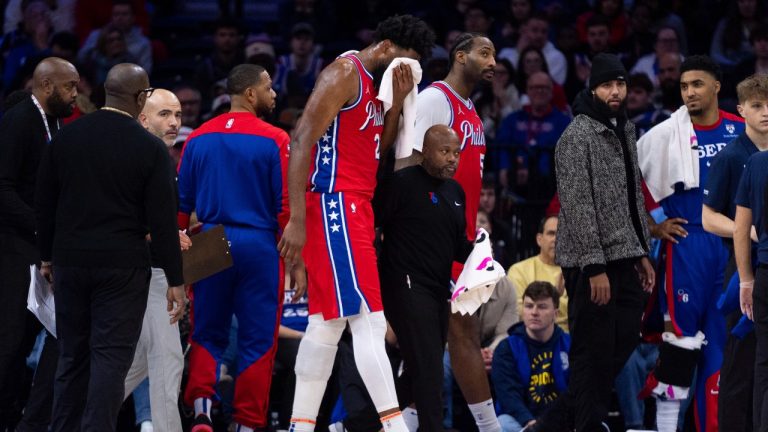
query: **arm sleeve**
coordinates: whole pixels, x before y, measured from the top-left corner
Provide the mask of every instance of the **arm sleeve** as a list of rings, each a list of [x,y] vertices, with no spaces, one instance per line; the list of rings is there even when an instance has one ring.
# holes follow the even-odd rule
[[[439,90],[434,88],[426,88],[416,97],[416,107],[417,105],[414,135],[414,149],[421,152],[423,147],[423,141],[426,131],[432,126],[438,124],[448,125],[451,120],[451,110],[447,99],[443,93]]]
[[[18,126],[9,114],[0,123],[0,164],[0,219],[7,225],[33,234],[35,230],[35,223],[34,210],[22,200],[17,191],[17,182],[19,178],[23,159],[23,147],[28,145],[25,128]]]
[[[590,264],[606,265],[604,255],[597,230],[597,220],[590,178],[591,169],[589,159],[590,145],[578,139],[570,133],[568,129],[562,136],[556,147],[555,155],[556,165],[556,175],[561,208],[562,222],[566,222],[571,232],[569,237],[574,241],[573,249],[578,251],[578,265],[582,268]]]
[[[51,261],[53,242],[55,231],[55,213],[57,205],[59,191],[58,187],[57,174],[53,160],[53,153],[55,150],[55,137],[52,142],[44,151],[42,159],[40,163],[36,182],[35,205],[36,215],[38,223],[38,234],[37,238],[41,261]]]
[[[152,247],[155,252],[166,275],[169,286],[176,286],[183,285],[182,261],[177,223],[174,214],[176,210],[174,182],[170,159],[165,148],[158,143],[153,154],[152,168],[145,183],[144,195],[145,199],[144,206],[152,242]]]
[[[289,144],[290,140],[287,134],[283,132],[277,138],[277,142],[278,150],[273,163],[272,180],[274,202],[277,203],[277,220],[281,231],[284,229],[290,217],[288,186],[287,178],[289,155]]]
[[[517,370],[515,356],[508,344],[501,342],[494,352],[492,363],[491,377],[496,394],[496,398],[501,407],[501,413],[510,415],[522,425],[535,418],[525,404],[524,392],[527,385],[521,382],[522,378]]]
[[[731,197],[729,197],[731,170],[731,164],[729,163],[728,154],[721,151],[713,160],[707,176],[706,184],[703,192],[704,196],[703,203],[719,213],[726,214],[730,204]]]

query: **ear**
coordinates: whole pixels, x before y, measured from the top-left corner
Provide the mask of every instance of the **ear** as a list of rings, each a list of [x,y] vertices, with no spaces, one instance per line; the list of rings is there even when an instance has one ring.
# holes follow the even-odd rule
[[[43,78],[42,82],[42,86],[46,95],[50,95],[52,94],[54,90],[54,86],[52,81],[48,78]]]
[[[142,126],[146,128],[147,124],[147,116],[143,111],[139,114],[138,119],[139,121]]]
[[[715,81],[715,93],[718,94],[721,88],[721,84],[720,81]]]
[[[740,104],[737,105],[737,110],[740,116],[744,118],[745,118],[744,111],[744,107]]]
[[[455,54],[455,58],[459,63],[463,65],[466,64],[466,57],[467,53],[466,51],[458,50]]]

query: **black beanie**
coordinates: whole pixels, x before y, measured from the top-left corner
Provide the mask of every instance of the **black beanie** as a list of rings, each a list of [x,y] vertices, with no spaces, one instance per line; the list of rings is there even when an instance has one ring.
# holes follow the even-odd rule
[[[605,53],[600,53],[593,58],[589,82],[589,88],[593,89],[599,85],[608,81],[616,80],[627,81],[627,73],[624,66],[616,55]]]

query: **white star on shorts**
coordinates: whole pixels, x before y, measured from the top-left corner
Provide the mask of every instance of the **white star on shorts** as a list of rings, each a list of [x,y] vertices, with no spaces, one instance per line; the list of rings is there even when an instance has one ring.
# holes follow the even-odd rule
[[[321,159],[324,165],[325,165],[329,164],[330,160],[331,159],[326,156]]]
[[[330,220],[337,220],[337,219],[339,215],[340,214],[334,211],[330,213],[329,214]]]
[[[336,201],[332,199],[332,200],[328,202],[328,204],[329,208],[334,209],[335,209],[337,205],[337,201]]]
[[[336,224],[332,224],[334,225],[331,225],[332,232],[339,232],[340,225]]]

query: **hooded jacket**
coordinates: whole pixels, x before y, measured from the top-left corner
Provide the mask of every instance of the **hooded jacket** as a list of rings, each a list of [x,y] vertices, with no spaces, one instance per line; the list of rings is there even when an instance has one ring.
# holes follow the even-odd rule
[[[606,263],[623,259],[647,256],[649,235],[641,184],[641,176],[638,166],[634,123],[626,119],[626,115],[617,115],[615,125],[608,116],[607,109],[594,103],[591,92],[585,90],[578,94],[574,104],[575,117],[558,142],[555,153],[557,184],[561,205],[556,246],[556,263],[562,267],[580,268],[590,276],[604,272]]]

